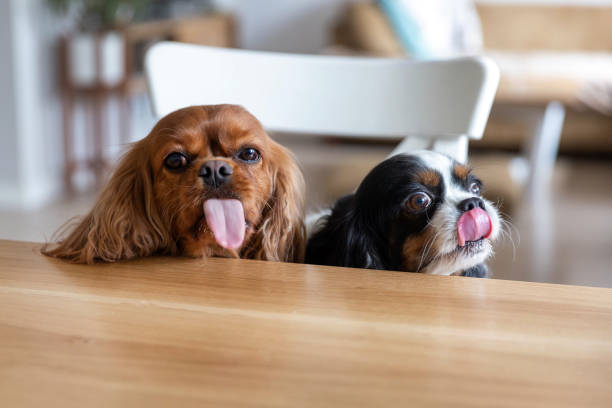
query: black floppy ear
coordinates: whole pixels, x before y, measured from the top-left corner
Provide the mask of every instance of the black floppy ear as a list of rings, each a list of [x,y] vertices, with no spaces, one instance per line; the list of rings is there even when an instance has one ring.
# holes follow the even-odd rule
[[[385,266],[370,233],[358,219],[354,210],[355,196],[351,194],[342,198],[334,205],[331,215],[321,220],[324,224],[322,228],[312,235],[308,241],[305,262],[314,264],[336,266],[376,269],[384,269]]]
[[[343,266],[360,268],[377,269],[387,269],[382,261],[382,257],[375,245],[373,238],[365,228],[358,223],[348,223],[346,233],[346,239],[344,243],[344,259]]]

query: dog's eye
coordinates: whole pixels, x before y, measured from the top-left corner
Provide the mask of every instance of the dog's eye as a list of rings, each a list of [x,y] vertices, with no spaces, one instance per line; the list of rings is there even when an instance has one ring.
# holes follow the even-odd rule
[[[172,170],[176,170],[180,169],[184,167],[188,164],[188,159],[184,154],[177,152],[173,152],[166,157],[164,161],[165,167]]]
[[[431,197],[427,194],[423,192],[418,192],[411,195],[408,199],[406,203],[408,208],[412,210],[417,211],[422,210],[430,206],[432,201]]]
[[[260,153],[255,149],[253,148],[247,148],[243,149],[238,153],[237,158],[242,161],[249,163],[254,163],[259,161],[261,157]]]
[[[470,192],[474,194],[479,195],[481,191],[481,187],[480,186],[477,182],[473,182],[470,186],[469,189]]]

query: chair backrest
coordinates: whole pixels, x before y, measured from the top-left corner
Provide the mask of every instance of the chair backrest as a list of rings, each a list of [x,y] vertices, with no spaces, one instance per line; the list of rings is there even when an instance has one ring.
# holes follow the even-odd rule
[[[460,138],[482,138],[499,79],[499,72],[494,63],[484,58],[463,58],[436,61],[287,54],[210,47],[166,42],[153,45],[146,55],[145,66],[154,113],[159,117],[179,108],[190,105],[227,103],[240,104],[256,116],[267,130],[312,134],[374,138],[378,137],[393,138],[415,137],[453,143]]]

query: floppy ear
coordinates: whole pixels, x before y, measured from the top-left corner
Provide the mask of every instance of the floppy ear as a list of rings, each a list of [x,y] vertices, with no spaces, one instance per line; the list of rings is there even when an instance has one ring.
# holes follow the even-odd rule
[[[291,153],[282,146],[275,144],[273,155],[276,168],[273,179],[273,192],[264,209],[262,219],[253,236],[242,252],[241,257],[255,259],[290,262],[301,262],[304,256],[305,246],[304,206],[305,192],[305,182],[301,171]]]
[[[312,235],[308,241],[305,263],[335,266],[376,269],[386,269],[383,259],[374,243],[371,233],[357,218],[354,210],[355,202],[355,194],[350,194],[338,200],[333,207],[331,215],[322,219],[323,227]]]
[[[61,237],[58,243],[45,245],[41,252],[46,255],[65,259],[72,262],[89,264],[99,261],[109,262],[149,255],[160,252],[169,253],[176,252],[175,245],[154,204],[152,178],[150,164],[144,149],[144,142],[140,141],[124,157],[91,211],[86,217],[76,224],[68,223],[53,235]]]
[[[383,270],[388,269],[378,248],[374,243],[374,240],[367,230],[359,224],[353,223],[347,228],[347,239],[344,245],[344,265],[349,267],[373,269],[379,269]]]

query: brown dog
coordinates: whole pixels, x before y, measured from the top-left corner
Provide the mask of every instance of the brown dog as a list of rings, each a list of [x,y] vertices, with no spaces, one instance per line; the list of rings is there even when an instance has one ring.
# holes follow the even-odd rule
[[[90,213],[76,225],[68,225],[58,232],[62,237],[58,243],[47,245],[42,252],[47,255],[80,263],[109,262],[156,254],[183,255],[194,257],[220,256],[282,261],[299,261],[303,257],[305,238],[303,219],[304,195],[304,181],[300,170],[291,154],[268,136],[257,119],[241,107],[232,105],[191,106],[174,112],[161,119],[147,137],[136,143],[124,157]]]

